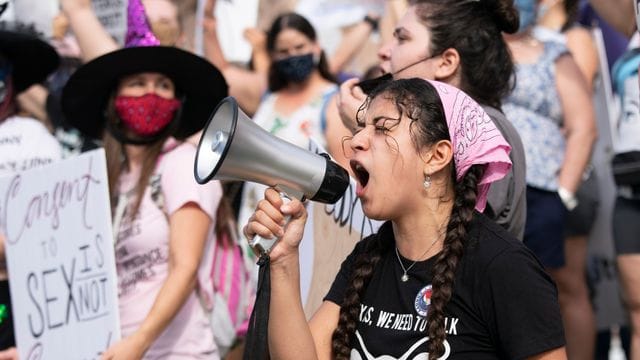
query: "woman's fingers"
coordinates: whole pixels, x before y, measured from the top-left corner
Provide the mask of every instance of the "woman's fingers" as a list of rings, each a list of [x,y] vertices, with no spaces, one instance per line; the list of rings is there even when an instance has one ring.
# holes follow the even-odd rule
[[[255,221],[261,225],[262,227],[266,228],[269,233],[267,234],[256,231],[259,235],[265,238],[273,238],[273,236],[279,237],[282,236],[283,232],[284,219],[280,213],[279,219],[283,220],[275,220],[271,215],[266,212],[262,210],[257,210],[254,217]]]
[[[296,199],[292,199],[289,203],[283,204],[280,209],[284,215],[290,216],[292,220],[297,219],[301,217],[306,214],[305,209],[303,203]]]
[[[245,235],[250,239],[257,235],[267,239],[273,238],[274,236],[281,237],[284,232],[283,226],[285,225],[285,216],[279,209],[283,203],[282,199],[277,191],[270,188],[265,191],[265,199],[258,202],[256,209],[245,228]]]

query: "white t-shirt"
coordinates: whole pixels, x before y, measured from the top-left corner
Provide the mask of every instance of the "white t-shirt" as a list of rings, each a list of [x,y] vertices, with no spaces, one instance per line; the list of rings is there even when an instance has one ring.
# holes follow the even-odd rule
[[[0,123],[0,176],[6,175],[44,165],[62,159],[62,150],[60,145],[41,122],[27,117],[13,116]]]

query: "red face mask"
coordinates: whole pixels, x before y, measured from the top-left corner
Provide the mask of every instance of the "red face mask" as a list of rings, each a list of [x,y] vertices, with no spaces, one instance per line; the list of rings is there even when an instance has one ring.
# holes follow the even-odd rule
[[[137,97],[123,96],[117,96],[115,100],[115,108],[117,113],[125,126],[137,135],[145,137],[157,134],[163,130],[173,119],[176,111],[180,107],[181,103],[178,99],[165,99],[153,93],[150,93],[145,95]]]

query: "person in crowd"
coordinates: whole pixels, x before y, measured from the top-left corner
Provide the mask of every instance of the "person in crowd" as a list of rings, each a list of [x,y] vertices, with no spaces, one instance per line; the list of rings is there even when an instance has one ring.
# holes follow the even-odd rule
[[[322,145],[326,144],[322,120],[322,113],[328,98],[337,88],[334,76],[328,71],[328,65],[324,52],[319,46],[314,28],[304,17],[295,13],[287,13],[276,18],[267,34],[267,49],[271,57],[271,63],[269,71],[269,92],[264,98],[254,117],[255,122],[273,134],[305,148],[311,138]]]
[[[538,12],[536,16],[536,24],[532,31],[534,37],[542,41],[556,41],[565,44],[584,76],[589,89],[593,89],[593,84],[598,72],[599,61],[595,42],[589,29],[578,23],[577,20],[580,2],[579,0],[541,0]]]
[[[613,221],[614,241],[618,274],[623,293],[623,300],[629,315],[629,321],[631,329],[630,360],[640,360],[640,277],[637,272],[640,265],[640,242],[638,238],[640,211],[640,84],[638,70],[640,64],[640,49],[636,47],[628,50],[613,66],[612,77],[615,89],[620,102],[620,113],[612,127],[613,148],[614,156],[611,164],[616,187],[617,194],[613,211]]]
[[[20,106],[45,124],[55,135],[62,145],[64,157],[71,156],[97,147],[94,143],[84,138],[74,129],[69,126],[61,113],[60,106],[60,100],[61,90],[70,75],[80,66],[83,61],[87,61],[120,47],[101,25],[92,10],[90,1],[82,0],[63,0],[61,12],[55,16],[52,22],[53,29],[51,43],[58,52],[61,58],[61,65],[46,84],[32,86],[20,95],[18,99]],[[176,5],[169,0],[143,0],[151,26],[161,45],[174,46],[182,43],[182,31]],[[80,37],[80,45],[76,39]]]
[[[554,284],[534,255],[518,240],[479,212],[484,208],[489,185],[510,171],[509,146],[483,109],[461,90],[440,82],[413,78],[385,82],[373,90],[358,116],[359,129],[347,143],[353,154],[350,158],[351,169],[358,179],[357,194],[368,218],[386,221],[377,233],[360,241],[344,262],[324,302],[307,324],[300,301],[298,249],[307,215],[303,204],[296,200],[284,205],[277,191],[269,188],[244,229],[245,236],[279,237],[279,241],[270,252],[271,299],[268,336],[271,356],[278,359],[319,358],[351,359],[370,358],[489,359],[566,359],[562,325]],[[291,217],[285,227],[284,217]]]
[[[511,157],[513,165],[512,171],[502,180],[492,185],[486,214],[521,239],[524,233],[526,206],[524,193],[525,185],[525,163],[524,150],[517,131],[501,112],[501,100],[510,90],[512,84],[513,64],[507,47],[501,36],[502,32],[512,33],[518,29],[518,15],[509,0],[465,1],[411,0],[407,11],[397,24],[394,33],[394,40],[381,48],[379,54],[382,70],[395,79],[417,76],[442,81],[459,87],[481,104],[512,147]],[[356,78],[341,84],[339,95],[335,97],[336,105],[329,105],[327,113],[327,137],[329,152],[340,161],[336,154],[342,153],[342,139],[351,133],[344,128],[354,130],[356,111],[366,97]]]
[[[557,281],[567,341],[567,352],[570,359],[593,359],[595,350],[596,323],[586,278],[588,238],[595,220],[598,208],[599,194],[596,175],[592,166],[588,165],[583,177],[582,182],[576,193],[578,204],[575,209],[568,213],[565,231],[566,238],[564,243],[565,253],[565,269],[558,273],[564,279]],[[533,37],[541,41],[553,41],[566,46],[585,79],[589,95],[593,97],[594,81],[598,71],[598,55],[595,42],[589,30],[576,23],[579,1],[575,0],[551,1],[545,0],[540,3],[537,14],[536,24],[532,31]]]
[[[216,105],[227,93],[227,86],[220,72],[205,59],[174,47],[162,46],[150,30],[141,2],[130,0],[126,48],[101,55],[77,69],[66,84],[62,96],[62,108],[67,120],[88,137],[101,140],[107,156],[107,169],[113,212],[116,262],[122,339],[108,348],[103,355],[104,359],[174,358],[215,359],[219,357],[207,315],[213,291],[210,276],[212,256],[210,252],[215,232],[217,210],[222,194],[220,182],[213,182],[205,186],[198,185],[193,178],[194,144],[182,141],[202,129]]]
[[[524,237],[524,243],[533,250],[557,283],[566,328],[568,353],[571,358],[586,359],[593,356],[595,325],[585,280],[586,239],[589,229],[585,224],[574,224],[569,227],[569,235],[576,235],[582,238],[565,241],[565,229],[568,219],[568,213],[573,210],[573,217],[590,216],[579,212],[576,194],[582,182],[583,176],[590,160],[592,147],[596,138],[596,131],[592,101],[592,93],[585,80],[584,76],[564,44],[553,41],[541,41],[532,36],[532,29],[536,18],[538,1],[534,0],[517,0],[516,5],[520,13],[520,29],[517,34],[505,36],[516,63],[516,85],[512,93],[505,99],[503,108],[507,117],[517,128],[524,144],[526,154],[527,204],[527,218]],[[583,201],[582,205],[595,211],[594,205]]]
[[[31,86],[44,81],[58,66],[60,61],[55,49],[37,35],[33,28],[19,23],[0,22],[0,177],[48,164],[60,159],[62,150],[56,140],[41,122],[33,118],[21,115],[16,97]],[[0,323],[0,359],[17,359],[12,310],[5,256],[3,224],[0,224],[0,304],[3,308]]]
[[[295,13],[285,13],[276,18],[267,34],[267,47],[271,60],[268,77],[269,91],[264,97],[253,118],[257,124],[272,134],[307,150],[311,139],[321,146],[326,146],[324,113],[329,99],[337,89],[334,76],[330,73],[324,52],[319,46],[314,28],[304,17]],[[251,184],[244,187],[239,213],[238,223],[243,224],[252,212],[264,188],[257,185]]]

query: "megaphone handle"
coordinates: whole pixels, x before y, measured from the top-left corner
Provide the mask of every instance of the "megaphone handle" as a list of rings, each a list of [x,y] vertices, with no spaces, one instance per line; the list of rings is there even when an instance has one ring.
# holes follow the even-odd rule
[[[251,245],[261,256],[268,254],[273,247],[279,239],[278,237],[275,237],[267,239],[257,235],[251,240]],[[280,192],[280,195],[283,201],[283,204],[287,204],[291,201],[290,197],[284,192]],[[290,221],[290,216],[285,216],[285,226]]]

